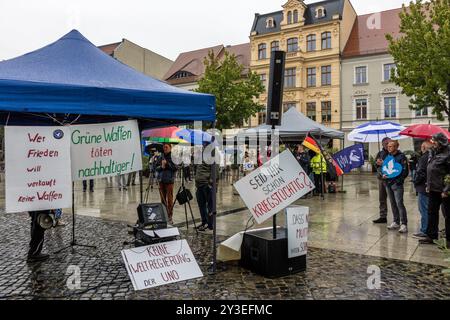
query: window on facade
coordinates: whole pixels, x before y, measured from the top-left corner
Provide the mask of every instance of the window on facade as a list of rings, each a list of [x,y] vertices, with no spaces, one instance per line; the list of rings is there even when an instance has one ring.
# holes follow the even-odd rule
[[[322,7],[320,7],[316,9],[316,18],[323,18],[326,14],[325,9]]]
[[[383,81],[390,81],[391,77],[391,70],[395,70],[396,66],[395,63],[392,63],[388,64],[384,64],[384,76]]]
[[[287,102],[289,103],[284,103],[283,106],[283,113],[287,111],[292,108],[296,108],[296,103],[292,102]]]
[[[263,44],[259,44],[258,49],[258,58],[259,60],[266,59],[267,55],[266,57],[266,45],[264,42]]]
[[[321,84],[322,86],[331,85],[331,66],[322,66],[321,69]]]
[[[266,74],[260,74],[260,79],[262,84],[267,91],[267,78]]]
[[[322,44],[322,49],[331,49],[331,32],[325,32],[321,34]]]
[[[396,98],[394,97],[385,97],[384,100],[384,106],[385,114],[385,118],[395,118],[396,116]]]
[[[273,28],[274,26],[274,22],[273,18],[268,18],[266,21],[266,28]]]
[[[287,20],[288,25],[289,24],[292,24],[292,13],[293,12],[289,11],[287,17],[288,22]]]
[[[271,51],[278,51],[279,49],[279,41],[272,41],[271,44]]]
[[[298,10],[294,10],[293,15],[293,23],[298,23]]]
[[[259,125],[267,123],[266,122],[266,113],[264,112],[262,112],[258,114],[258,123]]]
[[[417,117],[424,117],[428,116],[428,108],[424,108],[420,110],[416,110],[416,113],[415,113]]]
[[[314,34],[307,36],[307,51],[315,51],[316,49],[316,35]]]
[[[366,66],[362,66],[360,67],[356,67],[355,70],[355,83],[358,84],[363,84],[367,83],[367,68]]]
[[[314,102],[310,102],[306,104],[307,117],[315,121],[316,121],[316,103]]]
[[[331,101],[323,101],[322,103],[321,101],[321,106],[322,122],[331,122]]]
[[[356,99],[355,103],[356,107],[356,119],[358,120],[363,119],[367,119],[367,99]]]
[[[296,87],[296,68],[288,68],[285,70],[284,87],[287,88],[292,88]]]
[[[308,87],[312,87],[316,86],[316,68],[314,67],[312,68],[307,68],[307,85]]]
[[[298,50],[298,38],[289,38],[287,41],[287,52],[297,52]]]

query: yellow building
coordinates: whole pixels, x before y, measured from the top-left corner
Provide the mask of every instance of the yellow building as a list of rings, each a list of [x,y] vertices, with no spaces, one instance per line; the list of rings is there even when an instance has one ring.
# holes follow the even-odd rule
[[[300,0],[290,0],[282,6],[282,10],[266,14],[256,14],[250,35],[251,55],[250,69],[259,74],[267,89],[268,84],[271,50],[281,50],[286,52],[283,105],[283,111],[295,107],[309,117],[317,121],[333,127],[339,129],[341,120],[340,73],[340,58],[354,25],[357,15],[349,0],[331,0],[307,4]],[[265,111],[250,120],[250,126],[255,126],[265,122]],[[260,96],[260,103],[267,106],[267,92]]]

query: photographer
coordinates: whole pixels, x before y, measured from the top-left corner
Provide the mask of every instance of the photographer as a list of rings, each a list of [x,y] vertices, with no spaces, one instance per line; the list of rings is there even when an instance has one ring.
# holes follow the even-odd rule
[[[177,166],[173,163],[171,153],[171,148],[172,148],[170,144],[163,144],[163,154],[156,159],[155,169],[157,173],[160,190],[161,202],[166,205],[170,224],[173,224],[173,190],[176,172],[177,172]]]

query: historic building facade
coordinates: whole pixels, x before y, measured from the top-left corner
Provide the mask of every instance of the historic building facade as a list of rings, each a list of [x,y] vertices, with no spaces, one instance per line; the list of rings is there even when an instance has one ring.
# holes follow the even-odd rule
[[[383,120],[396,122],[406,126],[417,123],[430,123],[446,127],[448,123],[439,121],[431,112],[431,108],[420,111],[414,111],[409,108],[409,98],[403,94],[401,88],[395,85],[390,79],[392,70],[396,70],[393,58],[388,52],[388,42],[384,35],[388,33],[396,37],[399,33],[400,20],[399,15],[402,8],[382,12],[359,16],[355,24],[343,54],[342,65],[342,81],[341,85],[342,103],[342,123],[341,130],[345,132],[347,137],[348,133],[359,125],[369,121]],[[375,156],[378,151],[378,143],[365,144],[366,155]],[[414,148],[412,138],[400,140],[400,146],[402,150],[410,150]],[[345,139],[345,146],[355,143]]]
[[[302,0],[290,0],[282,6],[282,10],[266,14],[256,14],[250,36],[251,55],[250,66],[251,70],[259,74],[267,89],[268,83],[271,51],[282,50],[286,52],[283,105],[284,110],[294,107],[316,121],[320,122],[335,128],[340,128],[341,112],[341,101],[340,58],[348,39],[357,16],[354,9],[348,0],[330,0],[306,5]],[[251,119],[249,125],[254,126],[265,122],[265,112],[261,112],[258,116]],[[260,104],[267,105],[267,90],[260,98]]]

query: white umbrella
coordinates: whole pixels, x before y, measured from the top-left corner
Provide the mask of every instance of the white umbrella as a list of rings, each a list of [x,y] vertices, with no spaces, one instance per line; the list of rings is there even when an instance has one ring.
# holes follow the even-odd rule
[[[393,122],[385,121],[374,121],[363,124],[359,126],[353,130],[348,135],[348,140],[364,143],[375,142],[379,142],[387,137],[391,139],[396,140],[404,139],[406,137],[399,134],[399,133],[406,128],[398,124]]]

